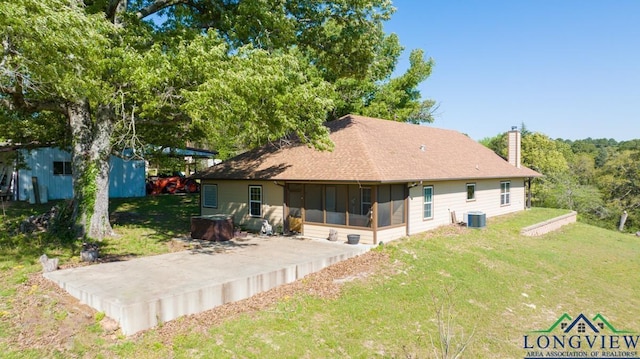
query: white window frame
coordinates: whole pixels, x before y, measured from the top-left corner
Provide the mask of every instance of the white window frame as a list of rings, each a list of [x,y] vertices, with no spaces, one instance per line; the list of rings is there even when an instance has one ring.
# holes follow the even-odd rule
[[[434,199],[434,186],[430,185],[432,186],[424,186],[423,189],[423,219],[427,220],[428,219],[433,219],[434,215],[434,205],[433,207]],[[426,215],[426,207],[429,206],[430,213],[430,217]],[[427,190],[429,190],[430,194],[430,199],[428,202],[427,197]]]
[[[218,208],[218,185],[216,184],[203,184],[202,187],[202,206],[205,208]],[[214,203],[208,203],[210,191],[210,190],[214,189]]]
[[[249,185],[249,194],[248,192],[249,198],[249,209],[248,207],[249,216],[254,217],[262,217],[263,211],[262,207],[263,201],[263,189],[261,185]],[[252,203],[259,203],[259,212],[258,214],[252,213]],[[257,189],[259,194],[259,200],[256,200],[252,199],[252,191],[253,189]]]
[[[467,201],[475,201],[476,199],[475,193],[476,185],[475,183],[467,183],[466,186],[466,191]],[[470,198],[469,193],[470,195],[469,189],[472,188],[472,195]]]
[[[500,184],[500,204],[501,206],[505,206],[510,205],[510,181],[501,181]]]

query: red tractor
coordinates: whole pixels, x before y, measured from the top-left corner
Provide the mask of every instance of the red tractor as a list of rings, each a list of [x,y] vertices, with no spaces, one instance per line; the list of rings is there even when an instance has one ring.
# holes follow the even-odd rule
[[[192,179],[187,178],[183,175],[178,174],[178,175],[169,176],[153,177],[148,178],[146,188],[147,186],[147,194],[156,195],[156,194],[167,193],[171,194],[184,192],[189,193],[195,193],[199,192],[199,183]]]

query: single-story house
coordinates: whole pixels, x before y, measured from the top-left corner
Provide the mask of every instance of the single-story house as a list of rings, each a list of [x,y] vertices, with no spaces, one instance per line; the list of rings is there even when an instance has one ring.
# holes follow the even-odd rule
[[[348,115],[340,119],[326,123],[335,147],[333,151],[318,151],[298,142],[280,146],[270,144],[247,152],[197,173],[193,177],[201,179],[201,215],[225,214],[233,216],[234,223],[251,230],[260,230],[264,219],[276,229],[294,231],[311,238],[327,238],[331,230],[338,231],[338,240],[346,240],[349,234],[360,234],[360,242],[372,244],[396,239],[466,219],[466,214],[479,212],[488,217],[525,210],[530,178],[542,176],[535,171],[520,165],[520,132],[509,131],[509,160],[504,159],[467,136],[456,131],[352,115]]]
[[[51,147],[41,147],[28,150],[23,148],[6,148],[0,155],[0,166],[5,168],[5,172],[12,172],[11,186],[12,198],[19,200],[27,200],[34,201],[33,178],[37,178],[40,200],[71,199],[73,195],[71,168],[71,153],[62,149]],[[124,197],[146,197],[146,168],[144,160],[128,160],[112,155],[110,159],[110,170],[109,193],[111,198]],[[21,156],[26,168],[15,168],[16,150]]]

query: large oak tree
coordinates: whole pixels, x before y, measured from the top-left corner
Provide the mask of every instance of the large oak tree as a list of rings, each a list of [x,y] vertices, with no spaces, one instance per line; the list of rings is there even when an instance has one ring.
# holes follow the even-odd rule
[[[70,147],[73,155],[74,214],[82,235],[98,239],[110,234],[108,203],[108,155],[126,148],[140,151],[148,144],[179,147],[189,141],[204,143],[228,154],[292,134],[320,149],[332,148],[322,122],[353,112],[401,121],[430,122],[432,101],[422,101],[416,86],[430,75],[432,63],[424,59],[421,51],[412,51],[410,70],[395,79],[391,77],[402,49],[396,36],[383,33],[382,24],[394,12],[390,2],[383,0],[71,0],[0,0],[0,20],[2,51],[0,62],[0,123],[8,129],[6,139],[25,142],[36,140]]]

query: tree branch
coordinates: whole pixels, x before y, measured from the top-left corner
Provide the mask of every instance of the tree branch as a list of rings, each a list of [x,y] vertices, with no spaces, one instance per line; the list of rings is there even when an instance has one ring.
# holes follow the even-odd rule
[[[188,0],[158,0],[145,7],[139,10],[136,15],[140,20],[163,9],[174,5],[181,4],[188,4],[191,2]]]
[[[118,9],[122,8],[123,5],[126,9],[126,5],[127,0],[110,0],[107,5],[107,6],[105,10],[105,17],[110,20],[108,21],[115,22],[116,16],[117,12],[118,14]]]
[[[12,111],[24,111],[29,112],[48,111],[65,114],[66,110],[65,106],[59,101],[30,100],[25,98],[20,86],[14,87],[0,86],[0,94],[8,96],[6,97],[0,97],[0,106]]]

